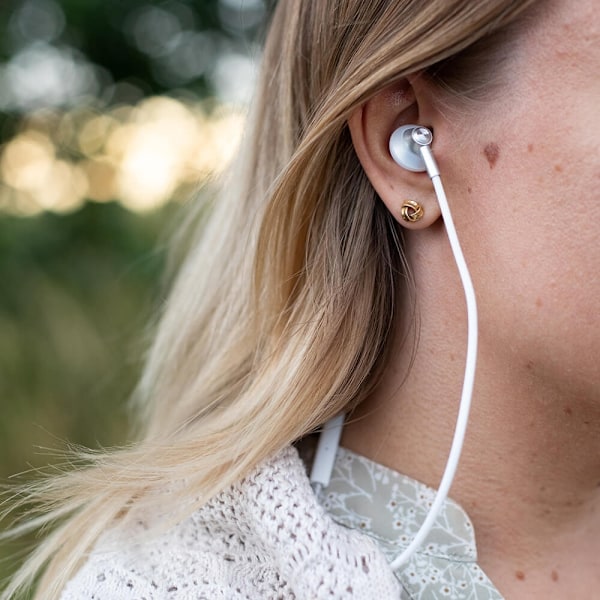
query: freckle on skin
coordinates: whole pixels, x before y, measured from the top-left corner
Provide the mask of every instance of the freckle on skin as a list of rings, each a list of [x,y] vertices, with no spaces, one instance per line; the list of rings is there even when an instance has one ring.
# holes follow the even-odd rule
[[[542,298],[537,298],[535,303],[538,308],[542,307],[543,303],[541,299]]]
[[[534,145],[530,143],[529,145],[528,143],[527,149],[529,153],[533,152],[534,146]]]
[[[494,168],[499,156],[499,146],[493,142],[489,142],[485,147],[483,151],[484,155],[488,162],[490,166],[490,168]]]
[[[556,570],[552,570],[551,574],[551,578],[554,582],[558,581],[559,577],[558,573]]]
[[[519,580],[523,581],[525,578],[525,574],[523,571],[519,570],[515,572],[515,577]]]
[[[563,411],[567,416],[571,416],[573,411],[572,412],[572,408],[568,406],[565,406],[563,410]]]
[[[562,172],[563,170],[562,166],[560,164],[556,164],[555,166],[554,164],[554,170],[557,172]]]

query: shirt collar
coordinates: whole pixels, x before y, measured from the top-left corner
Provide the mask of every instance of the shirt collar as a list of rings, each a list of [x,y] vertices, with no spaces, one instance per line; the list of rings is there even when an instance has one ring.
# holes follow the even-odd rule
[[[393,548],[395,553],[406,547],[428,514],[436,492],[426,485],[346,449],[340,448],[337,455],[330,483],[321,493],[322,504],[336,521],[353,528],[361,529],[382,543]],[[454,501],[447,499],[424,545],[418,553],[456,560],[476,561],[477,556],[475,538],[473,526],[466,512]]]
[[[426,485],[341,447],[337,453],[330,484],[319,493],[319,501],[336,522],[351,529],[360,530],[376,541],[384,554],[390,562],[406,548],[427,516],[436,492]],[[395,574],[400,581],[407,598],[422,600],[434,597],[473,598],[480,600],[502,600],[502,596],[476,563],[477,557],[474,528],[466,512],[454,501],[446,499],[431,531],[421,548]]]

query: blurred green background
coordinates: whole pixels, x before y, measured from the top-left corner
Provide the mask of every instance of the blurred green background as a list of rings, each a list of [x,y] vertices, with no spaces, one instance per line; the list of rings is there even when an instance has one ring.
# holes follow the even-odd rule
[[[185,208],[226,165],[235,151],[260,56],[259,42],[270,7],[266,0],[2,0],[0,10],[0,479],[52,461],[47,449],[65,449],[66,441],[93,447],[123,443],[129,438],[127,400],[134,386],[146,350],[146,326],[165,298],[163,274],[169,233]],[[8,574],[14,547],[0,545],[0,576]]]

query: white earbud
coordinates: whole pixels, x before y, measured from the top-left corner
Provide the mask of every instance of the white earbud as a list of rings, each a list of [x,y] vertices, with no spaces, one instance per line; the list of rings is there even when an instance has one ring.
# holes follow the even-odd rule
[[[417,172],[427,171],[427,167],[421,152],[421,147],[430,144],[432,140],[432,135],[430,130],[422,126],[411,124],[407,124],[395,130],[392,135],[389,142],[389,149],[392,157],[397,164],[410,171]]]

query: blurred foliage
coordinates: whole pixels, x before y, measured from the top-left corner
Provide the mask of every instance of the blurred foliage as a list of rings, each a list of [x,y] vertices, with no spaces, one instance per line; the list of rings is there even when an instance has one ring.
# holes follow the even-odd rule
[[[263,0],[165,0],[157,3],[144,0],[85,0],[10,0],[0,5],[0,143],[0,210],[27,215],[44,210],[68,211],[77,208],[85,199],[122,201],[136,209],[155,207],[174,195],[189,191],[190,183],[211,175],[230,158],[236,134],[219,109],[223,104],[244,107],[251,93],[260,51],[255,41],[265,23],[268,8]],[[213,152],[218,136],[229,141],[228,146]],[[215,131],[214,121],[220,121],[222,132]]]
[[[125,417],[122,406],[136,378],[142,352],[138,343],[151,308],[155,307],[163,255],[153,247],[166,219],[176,208],[164,202],[173,196],[183,200],[221,169],[241,128],[239,113],[220,107],[237,99],[228,98],[224,83],[241,85],[258,54],[254,41],[263,27],[269,6],[262,0],[5,0],[0,3],[0,156],[1,162],[0,195],[14,202],[0,202],[0,388],[0,477],[24,468],[26,462],[45,462],[33,456],[32,447],[54,437],[91,445],[112,443],[123,438]],[[76,202],[59,205],[69,191],[63,183],[82,174],[88,177]],[[109,184],[120,173],[130,187]],[[126,190],[139,190],[134,202],[127,203]],[[104,170],[85,171],[95,159]],[[93,176],[104,195],[94,197]],[[129,212],[114,201],[121,202],[144,213]],[[41,202],[54,194],[58,199],[54,205]],[[26,204],[39,200],[34,211]],[[54,206],[64,214],[48,213]],[[82,203],[88,197],[101,202]]]
[[[258,0],[4,0],[0,5],[0,60],[4,61],[4,79],[8,81],[8,87],[15,83],[28,84],[26,71],[38,74],[39,64],[50,68],[61,56],[63,73],[69,76],[60,83],[67,88],[80,76],[87,75],[88,88],[79,86],[71,98],[63,97],[63,104],[79,103],[93,99],[110,104],[133,103],[144,96],[154,95],[179,89],[194,97],[205,97],[217,93],[219,61],[225,56],[237,55],[241,57],[256,51],[253,43],[263,30],[268,3]],[[10,112],[46,105],[57,99],[54,95],[38,97],[27,89],[12,90],[21,103],[7,103],[4,89],[5,109],[10,105]],[[34,82],[40,89],[53,84],[51,72]],[[82,69],[69,69],[69,61]],[[230,72],[226,75],[234,80],[238,74]]]
[[[28,219],[6,216],[0,218],[0,255],[11,259],[0,262],[0,277],[3,289],[0,299],[0,395],[3,417],[0,423],[0,448],[2,475],[46,462],[46,457],[36,456],[34,445],[62,446],[62,439],[93,446],[112,444],[125,436],[127,419],[124,402],[133,386],[143,351],[140,333],[148,322],[150,314],[161,305],[160,282],[164,256],[157,242],[174,205],[167,205],[160,211],[142,216],[133,214],[115,203],[103,205],[88,203],[78,211],[65,216],[47,213]]]
[[[97,447],[127,442],[129,429],[128,398],[136,382],[146,346],[145,332],[164,299],[165,289],[161,282],[169,223],[178,212],[178,204],[168,200],[184,200],[220,171],[230,156],[242,124],[241,111],[225,107],[246,105],[260,51],[257,42],[273,2],[252,0],[5,0],[0,3],[0,412],[0,479],[56,461],[55,451],[64,451],[68,443]],[[8,564],[17,545],[0,544],[0,577],[10,572]]]

